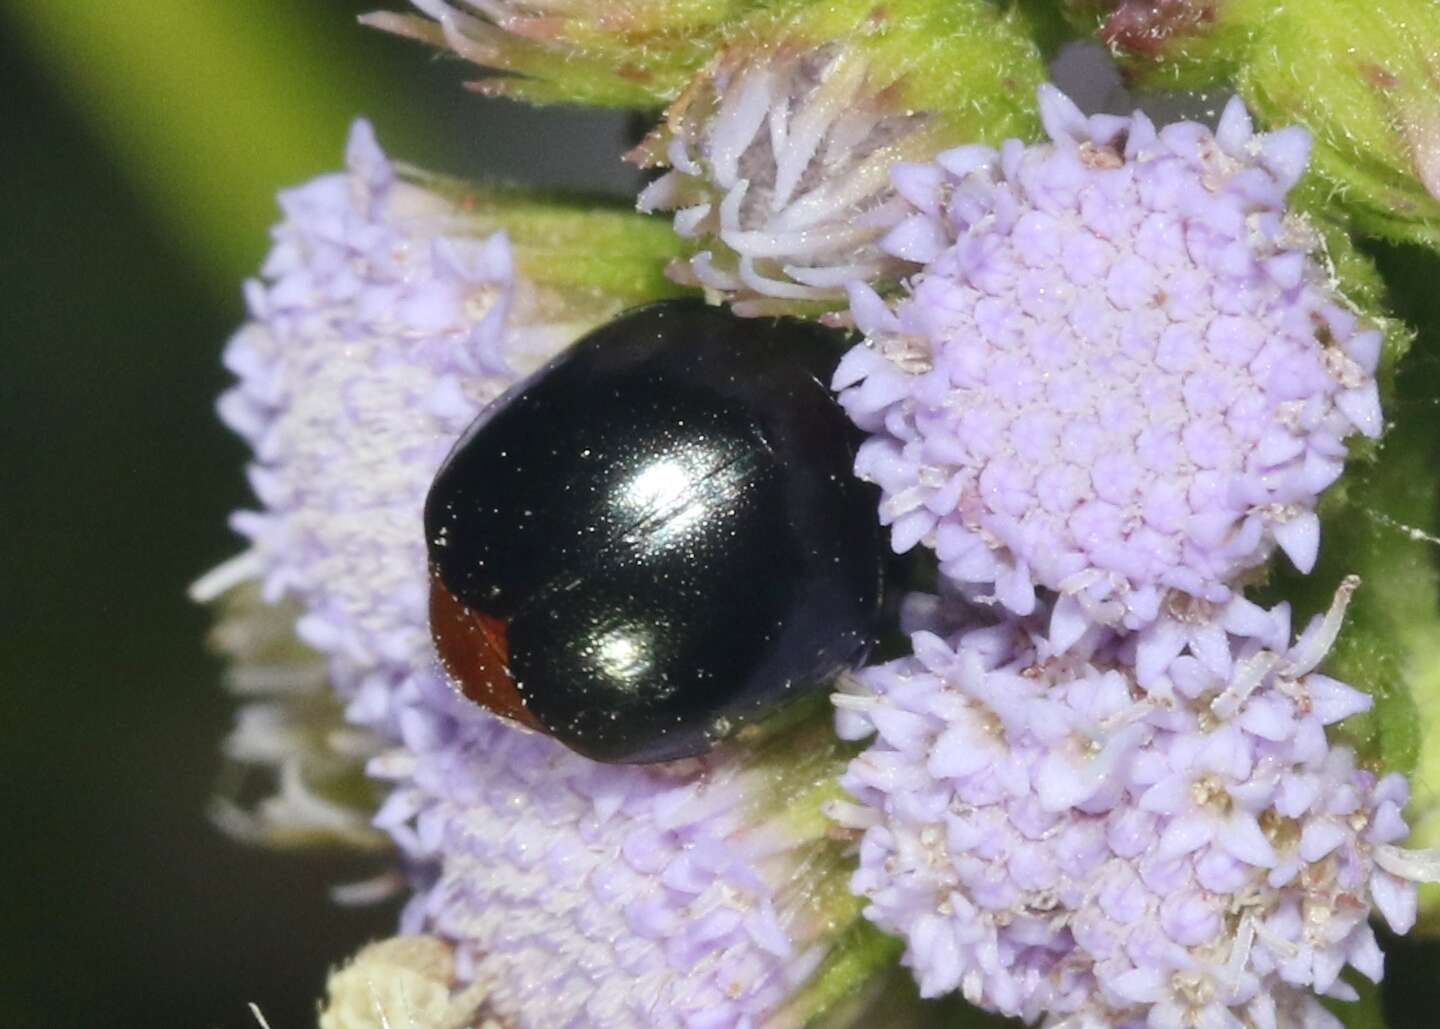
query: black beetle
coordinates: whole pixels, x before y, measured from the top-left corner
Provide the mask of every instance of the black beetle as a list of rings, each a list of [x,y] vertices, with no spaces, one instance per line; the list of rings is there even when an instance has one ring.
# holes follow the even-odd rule
[[[739,318],[724,309],[689,300],[658,303],[626,313],[588,335],[487,409],[457,443],[433,481],[424,512],[431,573],[431,630],[449,678],[471,699],[507,717],[548,733],[588,758],[613,762],[654,762],[698,755],[737,726],[863,659],[877,629],[887,548],[877,518],[877,493],[852,475],[856,435],[825,384],[844,338],[815,324],[793,320]]]

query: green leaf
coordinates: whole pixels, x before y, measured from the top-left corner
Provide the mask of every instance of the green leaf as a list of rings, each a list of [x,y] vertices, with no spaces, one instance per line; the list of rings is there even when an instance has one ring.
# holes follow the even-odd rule
[[[867,1006],[874,984],[885,981],[887,970],[895,967],[902,947],[900,941],[883,933],[864,920],[856,920],[837,942],[821,966],[800,989],[791,995],[766,1023],[777,1029],[794,1029],[801,1026],[842,1026],[853,1023],[855,1009]]]

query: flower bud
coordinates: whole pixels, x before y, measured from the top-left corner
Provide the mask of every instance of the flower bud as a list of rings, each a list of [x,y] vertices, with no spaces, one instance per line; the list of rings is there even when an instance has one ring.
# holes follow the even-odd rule
[[[1206,63],[1204,74],[1214,74],[1214,65],[1248,44],[1248,39],[1235,14],[1236,0],[1061,0],[1061,7],[1071,23],[1084,31],[1093,31],[1117,56],[1134,61],[1136,70],[1148,71],[1143,61],[1164,62],[1167,78],[1181,75]]]
[[[1440,58],[1434,49],[1440,36],[1440,7],[1426,0],[1323,0],[1279,5],[1241,71],[1236,85],[1262,118],[1274,124],[1297,122],[1310,128],[1316,138],[1313,179],[1305,186],[1309,207],[1335,202],[1361,232],[1440,249]]]
[[[694,243],[695,254],[670,268],[676,281],[704,287],[736,303],[742,314],[822,310],[842,304],[847,281],[894,282],[912,263],[906,254],[885,254],[877,244],[905,209],[887,174],[895,161],[924,159],[945,146],[1034,131],[1029,98],[1046,73],[1039,52],[1014,13],[978,0],[904,0],[878,5],[865,0],[845,0],[757,14],[732,31],[728,48],[700,74],[666,112],[664,125],[629,158],[647,167],[670,168],[639,196],[641,211],[673,210],[676,232]]]
[[[376,1026],[424,1027],[428,1029],[498,1029],[498,1023],[479,1014],[486,995],[483,986],[456,987],[453,950],[439,938],[423,936],[402,936],[367,945],[342,967],[333,972],[326,983],[327,1001],[319,1015],[318,1029],[371,1029]]]

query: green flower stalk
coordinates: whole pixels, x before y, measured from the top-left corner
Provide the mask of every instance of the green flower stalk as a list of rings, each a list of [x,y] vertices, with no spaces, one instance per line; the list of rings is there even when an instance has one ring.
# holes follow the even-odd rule
[[[1302,124],[1312,132],[1315,142],[1310,171],[1297,198],[1304,206],[1343,212],[1358,232],[1440,249],[1440,5],[1425,0],[1072,0],[1066,6],[1077,21],[1094,27],[1143,85],[1186,89],[1232,83],[1258,118],[1272,125]]]
[[[671,265],[671,277],[730,300],[742,314],[822,311],[843,305],[847,281],[893,282],[916,265],[901,253],[884,253],[878,244],[897,224],[905,209],[889,177],[896,162],[924,160],[947,146],[1035,134],[1038,127],[1029,98],[1046,75],[1043,59],[1017,11],[980,0],[902,0],[877,6],[869,0],[843,0],[824,4],[783,4],[755,15],[729,33],[728,45],[667,110],[663,124],[629,159],[645,167],[670,169],[640,195],[643,211],[673,210],[676,232],[694,244],[695,253]]]

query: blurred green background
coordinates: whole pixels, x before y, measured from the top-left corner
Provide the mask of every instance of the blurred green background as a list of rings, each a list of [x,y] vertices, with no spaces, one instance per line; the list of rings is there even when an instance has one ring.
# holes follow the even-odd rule
[[[311,1026],[326,966],[394,927],[395,904],[353,910],[329,902],[328,887],[374,874],[378,865],[334,854],[276,854],[224,839],[204,818],[232,708],[203,644],[208,617],[185,600],[185,585],[238,548],[225,515],[250,501],[241,472],[245,451],[214,419],[213,400],[227,382],[217,356],[241,316],[240,283],[264,255],[275,189],[339,165],[348,119],[365,112],[391,151],[436,170],[630,194],[635,178],[617,159],[625,129],[619,116],[520,108],[463,92],[466,67],[355,25],[354,16],[375,5],[364,0],[13,0],[0,10],[0,430],[0,792],[9,832],[0,853],[0,1027],[251,1027],[247,1001],[259,1004],[273,1029]],[[1439,1025],[1440,981],[1434,948],[1393,948],[1389,1024],[1396,1029]]]

